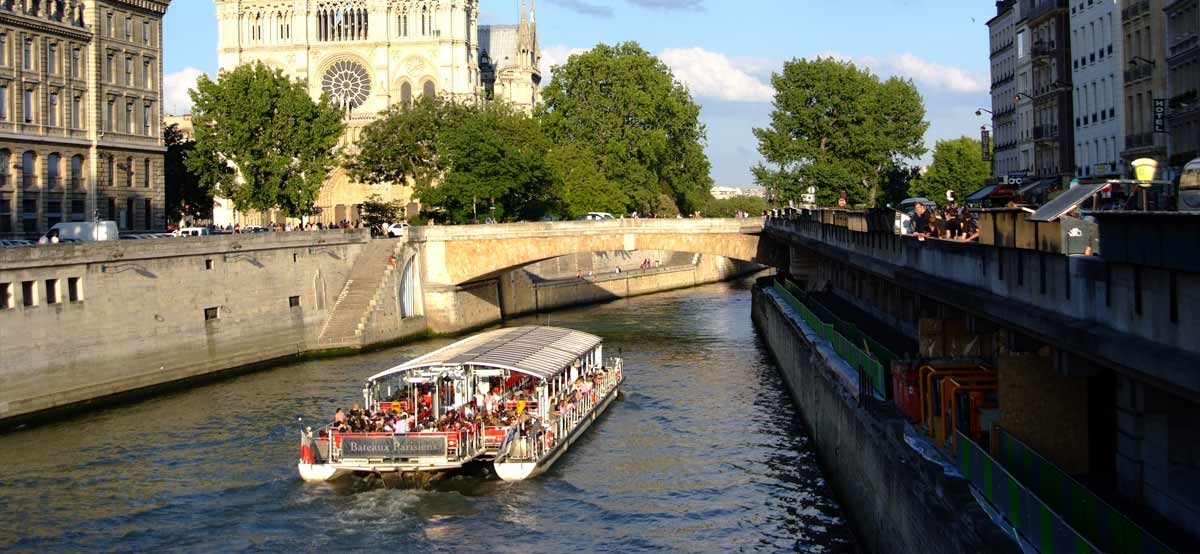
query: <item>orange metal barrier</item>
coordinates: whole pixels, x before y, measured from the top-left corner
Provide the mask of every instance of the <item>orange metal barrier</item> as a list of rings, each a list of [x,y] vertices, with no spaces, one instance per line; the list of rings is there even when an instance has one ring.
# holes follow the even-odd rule
[[[998,391],[998,382],[995,374],[969,374],[943,378],[939,385],[941,411],[940,434],[936,439],[944,445],[947,439],[954,436],[953,432],[958,431],[955,419],[957,412],[957,392],[973,392]],[[978,424],[978,418],[977,414],[971,414],[971,420],[968,424],[973,436]]]

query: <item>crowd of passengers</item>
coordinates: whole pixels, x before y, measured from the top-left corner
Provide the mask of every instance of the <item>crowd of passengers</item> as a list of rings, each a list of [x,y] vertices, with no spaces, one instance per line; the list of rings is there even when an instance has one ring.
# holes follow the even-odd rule
[[[534,399],[531,387],[519,388],[506,398],[498,386],[487,392],[477,392],[469,402],[458,408],[448,410],[440,417],[434,418],[432,391],[427,388],[418,396],[417,408],[410,413],[399,406],[405,393],[397,393],[392,400],[390,411],[361,409],[356,402],[349,411],[337,408],[331,429],[339,433],[382,433],[401,434],[425,432],[459,432],[463,430],[479,431],[480,426],[495,427],[515,426],[520,436],[537,438],[548,448],[554,445],[555,435],[553,431],[561,418],[573,415],[580,404],[587,401],[589,406],[596,401],[597,394],[609,372],[597,370],[576,379],[569,388],[552,399],[553,410],[548,420],[540,421],[537,415],[528,410]]]
[[[977,216],[965,207],[961,207],[953,205],[940,209],[928,209],[923,203],[916,203],[912,222],[914,235],[921,238],[935,238],[968,242],[974,241],[979,238],[979,233]]]

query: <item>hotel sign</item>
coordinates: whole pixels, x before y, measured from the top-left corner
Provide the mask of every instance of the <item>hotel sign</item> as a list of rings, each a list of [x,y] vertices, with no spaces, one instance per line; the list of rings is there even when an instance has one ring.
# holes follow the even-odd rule
[[[1154,132],[1159,133],[1163,133],[1167,132],[1166,123],[1165,119],[1167,110],[1167,99],[1155,98],[1153,101]]]
[[[384,458],[388,459],[434,457],[446,457],[447,445],[447,440],[445,436],[402,436],[380,437],[359,437],[347,436],[342,438],[342,458],[347,459]]]

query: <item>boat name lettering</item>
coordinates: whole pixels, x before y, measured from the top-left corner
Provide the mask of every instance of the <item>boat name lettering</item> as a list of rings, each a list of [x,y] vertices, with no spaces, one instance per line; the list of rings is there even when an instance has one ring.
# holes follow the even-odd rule
[[[399,436],[395,437],[343,437],[342,446],[343,455],[349,457],[357,457],[364,456],[388,458],[438,457],[446,455],[447,442],[445,436],[431,436],[427,437],[413,436]]]

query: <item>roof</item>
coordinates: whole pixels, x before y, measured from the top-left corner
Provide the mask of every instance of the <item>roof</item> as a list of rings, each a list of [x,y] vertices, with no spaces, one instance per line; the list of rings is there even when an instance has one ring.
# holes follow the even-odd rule
[[[490,58],[491,63],[495,70],[499,71],[515,63],[518,53],[519,25],[480,25],[478,29],[478,40],[481,59],[484,53]]]
[[[480,366],[511,370],[544,379],[554,376],[568,368],[573,362],[600,344],[603,340],[594,335],[569,329],[552,327],[527,326],[494,330],[476,335],[447,346],[371,377],[370,382],[395,374],[430,367]]]

